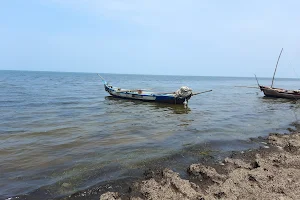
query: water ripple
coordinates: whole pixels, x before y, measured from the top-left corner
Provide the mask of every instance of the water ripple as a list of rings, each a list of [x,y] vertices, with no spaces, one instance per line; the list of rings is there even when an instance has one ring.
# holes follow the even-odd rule
[[[106,79],[113,81],[114,85],[129,88],[138,86],[144,88],[154,88],[162,92],[176,91],[181,85],[187,85],[191,87],[197,92],[213,89],[213,92],[193,97],[190,101],[187,109],[180,105],[169,105],[112,98],[104,90],[101,81],[95,74],[72,73],[32,72],[5,72],[1,71],[0,76],[0,166],[2,174],[0,178],[0,198],[29,193],[38,190],[42,190],[58,195],[67,195],[101,182],[120,178],[125,171],[140,167],[147,161],[169,155],[181,151],[187,146],[202,145],[209,141],[220,141],[241,140],[264,135],[275,131],[284,132],[297,117],[300,108],[299,103],[283,100],[264,98],[257,90],[236,88],[235,85],[255,85],[255,80],[247,78],[198,77],[160,76],[114,75],[106,74]],[[280,82],[285,87],[296,87],[300,82],[292,80],[288,82]],[[71,189],[61,187],[64,182],[72,185]]]

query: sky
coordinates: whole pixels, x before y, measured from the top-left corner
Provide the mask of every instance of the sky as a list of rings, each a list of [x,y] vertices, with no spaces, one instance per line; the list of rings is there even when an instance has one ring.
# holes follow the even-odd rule
[[[255,74],[260,77],[272,77],[281,48],[284,48],[275,77],[300,78],[300,0],[255,0],[247,1],[229,0],[225,1],[207,0],[104,0],[1,0],[0,5],[0,70],[64,71],[71,72],[85,72],[133,74],[176,75],[212,76],[228,76],[251,77]]]

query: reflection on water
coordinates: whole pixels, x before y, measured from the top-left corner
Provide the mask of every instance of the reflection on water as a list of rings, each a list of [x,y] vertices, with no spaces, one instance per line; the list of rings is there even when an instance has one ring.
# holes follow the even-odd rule
[[[175,114],[187,114],[192,110],[187,106],[186,108],[184,105],[180,104],[172,104],[162,103],[147,101],[135,100],[131,99],[127,99],[119,98],[111,96],[106,96],[105,99],[113,102],[110,104],[119,104],[124,106],[126,105],[128,109],[134,109],[134,106],[139,106],[137,105],[146,106],[158,112],[163,111],[171,111]],[[128,102],[130,102],[133,104],[128,104]]]
[[[262,98],[265,102],[272,103],[288,103],[297,104],[298,101],[295,99],[278,98],[273,97],[269,97],[263,96]]]
[[[188,106],[188,104],[186,107],[183,105],[166,104],[163,104],[155,103],[155,106],[154,107],[159,110],[162,109],[168,109],[174,113],[175,114],[188,114],[191,110]]]
[[[266,96],[259,98],[262,100],[262,104],[265,104],[269,110],[270,111],[275,110],[273,111],[278,111],[278,109],[282,109],[282,112],[286,112],[290,114],[292,116],[294,116],[294,120],[297,121],[298,121],[300,116],[298,118],[299,113],[300,103],[300,101],[295,100],[291,99],[278,98],[268,97],[264,97]]]

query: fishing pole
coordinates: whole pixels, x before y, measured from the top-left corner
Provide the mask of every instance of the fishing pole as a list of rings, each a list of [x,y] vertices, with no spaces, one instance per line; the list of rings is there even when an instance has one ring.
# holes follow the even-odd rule
[[[97,73],[97,74],[102,80],[104,84],[107,84],[106,80],[101,76]]]

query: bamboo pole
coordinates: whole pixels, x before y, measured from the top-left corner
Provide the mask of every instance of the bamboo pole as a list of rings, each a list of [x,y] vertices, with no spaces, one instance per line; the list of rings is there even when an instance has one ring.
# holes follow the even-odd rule
[[[191,94],[193,95],[196,95],[208,92],[211,92],[213,90],[209,90],[205,91],[196,93]]]
[[[256,76],[256,74],[253,75],[255,76],[259,89],[260,87],[260,85]]]
[[[273,75],[271,87],[272,89],[273,85],[274,79],[277,68],[281,54],[283,50],[283,48],[282,48],[278,58],[275,70]]]
[[[235,86],[233,87],[237,87],[250,88],[260,88],[256,86]]]
[[[104,78],[97,73],[97,74],[102,80],[105,85],[107,83]]]

